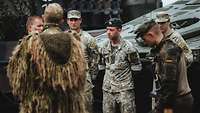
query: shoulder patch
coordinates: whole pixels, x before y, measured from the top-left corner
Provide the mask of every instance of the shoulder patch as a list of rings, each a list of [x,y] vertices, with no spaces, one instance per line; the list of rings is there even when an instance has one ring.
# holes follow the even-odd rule
[[[173,63],[173,60],[167,59],[166,58],[165,63]]]

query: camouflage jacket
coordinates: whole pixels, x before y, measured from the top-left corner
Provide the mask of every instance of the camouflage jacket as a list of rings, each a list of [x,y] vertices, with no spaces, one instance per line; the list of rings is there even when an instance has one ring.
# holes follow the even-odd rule
[[[158,92],[158,97],[160,101],[159,101],[162,105],[167,106],[173,106],[175,99],[179,96],[189,93],[191,90],[188,83],[187,74],[187,68],[186,63],[185,56],[182,49],[181,49],[177,43],[175,43],[169,39],[163,39],[159,45],[155,48],[156,52],[154,51],[156,54],[155,58],[156,66],[155,71],[159,78],[161,83],[161,88]]]
[[[170,31],[164,34],[167,39],[169,39],[175,43],[182,49],[184,54],[185,54],[187,63],[190,64],[193,62],[193,55],[191,50],[188,46],[186,42],[180,34],[181,33],[179,33],[173,29],[170,30]]]
[[[103,84],[103,90],[110,92],[118,92],[127,90],[134,89],[134,84],[133,80],[134,76],[134,72],[136,72],[140,71],[142,67],[141,64],[137,50],[135,49],[131,43],[125,40],[121,39],[121,43],[117,46],[115,47],[111,46],[111,45],[110,41],[105,42],[102,47],[101,46],[99,50],[105,62],[105,72]]]

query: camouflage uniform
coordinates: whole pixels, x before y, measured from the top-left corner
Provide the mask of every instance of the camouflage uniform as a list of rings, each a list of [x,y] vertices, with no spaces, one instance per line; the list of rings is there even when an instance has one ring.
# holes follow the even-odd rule
[[[134,113],[136,112],[135,107],[135,101],[134,84],[133,80],[136,72],[140,71],[142,67],[140,62],[138,53],[131,43],[127,41],[120,38],[120,44],[116,46],[111,46],[111,42],[107,40],[99,50],[102,55],[105,62],[105,74],[103,84],[103,113],[115,113],[116,107],[118,104],[122,113]]]
[[[190,49],[185,41],[182,36],[178,32],[171,28],[170,24],[169,24],[170,28],[164,33],[164,37],[168,39],[168,38],[173,42],[177,44],[183,51],[184,55],[185,53],[187,63],[190,64],[193,62],[193,57],[191,49]],[[155,21],[159,23],[164,23],[162,22],[166,23],[170,23],[170,16],[167,12],[163,11],[157,13]]]
[[[193,61],[193,55],[191,50],[188,46],[184,39],[183,38],[180,34],[181,33],[179,33],[173,29],[170,29],[170,31],[164,34],[165,38],[167,38],[168,40],[168,38],[175,43],[182,49],[184,54],[185,54],[186,58],[187,64],[191,64]]]
[[[86,81],[87,79],[85,86],[85,94],[87,109],[88,109],[90,113],[92,113],[93,109],[92,111],[93,101],[93,97],[92,90],[94,86],[92,82],[92,79],[96,77],[97,76],[98,68],[97,70],[98,64],[97,66],[98,60],[98,51],[96,43],[96,39],[90,35],[90,34],[85,31],[82,30],[76,35],[80,36],[80,39],[77,39],[81,41],[81,44],[83,49],[85,53],[85,58],[87,62],[87,66]],[[76,31],[75,31],[69,30],[71,31],[67,31],[69,32],[76,33]]]
[[[164,38],[161,42],[155,49],[156,55],[155,59],[156,65],[156,73],[158,76],[160,80],[161,89],[158,92],[158,102],[156,108],[157,112],[155,113],[163,113],[163,109],[166,108],[172,108],[174,113],[191,113],[192,106],[192,102],[193,100],[191,94],[191,90],[188,83],[187,74],[186,62],[183,50],[179,46],[178,44],[169,39]]]

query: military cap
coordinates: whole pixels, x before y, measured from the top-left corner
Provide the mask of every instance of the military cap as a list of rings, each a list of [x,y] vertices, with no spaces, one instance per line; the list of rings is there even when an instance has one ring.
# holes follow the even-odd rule
[[[68,18],[81,18],[81,14],[80,11],[76,10],[70,10],[69,12],[68,10],[67,17]]]
[[[156,20],[155,21],[159,23],[160,22],[168,22],[170,20],[170,16],[167,12],[163,11],[162,12],[158,12],[156,15]]]
[[[123,22],[118,18],[112,18],[110,19],[104,24],[108,27],[115,27],[122,28],[122,26]]]
[[[143,37],[153,26],[157,24],[152,18],[151,20],[149,20],[142,24],[135,30],[136,38],[142,37],[141,38],[143,39]]]

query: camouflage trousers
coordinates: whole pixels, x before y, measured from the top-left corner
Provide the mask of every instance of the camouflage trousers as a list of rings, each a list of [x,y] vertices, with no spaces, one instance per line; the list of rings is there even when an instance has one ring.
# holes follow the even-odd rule
[[[88,112],[89,113],[93,113],[93,100],[94,102],[93,97],[93,87],[94,87],[92,83],[90,78],[87,76],[88,78],[86,80],[84,87],[84,93],[85,105],[86,109]]]
[[[120,112],[123,113],[136,113],[135,100],[135,94],[133,90],[129,90],[127,91],[123,91],[115,93],[111,93],[104,91],[103,92],[103,113],[116,113],[116,108],[119,108]]]
[[[84,95],[85,101],[85,105],[86,109],[88,112],[89,113],[93,113],[93,98],[92,89],[87,91],[86,91]]]

